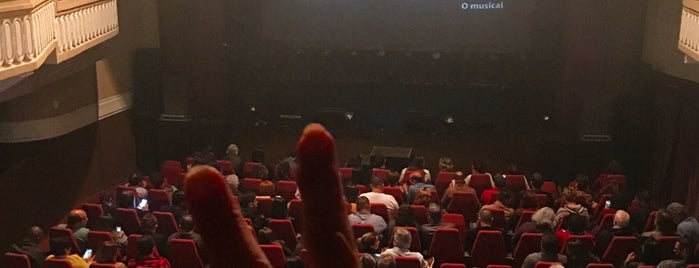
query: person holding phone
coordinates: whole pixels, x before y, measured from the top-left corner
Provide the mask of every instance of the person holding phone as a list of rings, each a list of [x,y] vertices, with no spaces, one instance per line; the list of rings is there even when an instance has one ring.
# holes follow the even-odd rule
[[[63,237],[53,238],[50,240],[51,254],[46,259],[48,260],[53,258],[64,259],[70,263],[72,267],[77,268],[89,268],[89,265],[94,261],[94,256],[84,256],[88,258],[84,258],[77,254],[70,254],[72,250],[70,243],[67,238]]]

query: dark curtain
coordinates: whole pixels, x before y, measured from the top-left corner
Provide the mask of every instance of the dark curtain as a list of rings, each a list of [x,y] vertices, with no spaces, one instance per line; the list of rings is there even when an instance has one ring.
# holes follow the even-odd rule
[[[656,138],[652,186],[654,203],[661,206],[665,206],[670,202],[677,201],[687,204],[691,214],[697,215],[699,187],[699,84],[662,74],[657,73],[654,80],[655,96],[655,104],[653,108],[655,112],[656,132]]]

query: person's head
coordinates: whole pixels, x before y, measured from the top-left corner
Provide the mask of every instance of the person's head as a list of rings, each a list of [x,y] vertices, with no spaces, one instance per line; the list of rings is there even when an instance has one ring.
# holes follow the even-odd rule
[[[377,268],[396,268],[396,263],[395,256],[394,256],[390,254],[381,254],[377,262]]]
[[[519,168],[517,164],[512,163],[508,165],[507,166],[505,170],[505,174],[520,174]]]
[[[273,230],[267,227],[262,227],[258,232],[258,240],[260,244],[271,244],[278,240],[277,239],[275,234]]]
[[[461,185],[465,184],[465,179],[467,175],[462,172],[463,171],[456,171],[453,176],[452,180],[453,180],[455,184],[459,184]]]
[[[412,238],[410,232],[403,228],[398,227],[394,229],[393,240],[393,242],[395,246],[401,249],[409,249],[409,248],[411,244],[411,240]]]
[[[367,253],[363,253],[365,254],[361,254],[359,260],[361,264],[361,268],[376,268],[376,261],[374,258],[374,257]]]
[[[129,179],[129,186],[136,187],[136,186],[140,187],[144,187],[147,186],[147,183],[144,176],[139,172],[135,172],[137,173],[132,174]]]
[[[506,181],[502,174],[496,174],[493,176],[493,180],[496,188],[501,189],[507,188],[506,187]]]
[[[565,218],[565,222],[567,227],[567,231],[573,234],[579,235],[583,234],[586,230],[587,224],[586,218],[576,213],[572,213]]]
[[[479,215],[480,225],[485,227],[486,226],[492,226],[493,220],[493,216],[492,212],[486,209],[482,209],[479,213]]]
[[[287,202],[280,196],[275,196],[272,200],[271,208],[269,217],[273,219],[286,219],[287,217]]]
[[[671,214],[665,210],[661,209],[656,213],[655,224],[655,230],[660,232],[662,236],[667,236],[674,235],[677,229],[677,225],[674,220]]]
[[[117,251],[119,250],[119,246],[115,242],[111,241],[104,241],[99,247],[96,251],[95,258],[96,263],[113,263],[117,261]]]
[[[382,179],[378,177],[372,177],[370,183],[370,185],[372,189],[372,191],[377,192],[383,192],[384,183]]]
[[[645,206],[649,206],[650,202],[650,194],[648,190],[640,190],[642,191],[638,191],[635,197],[635,200],[638,205]]]
[[[566,246],[566,254],[570,260],[581,260],[591,258],[591,253],[588,249],[586,245],[579,239],[571,239],[567,241]]]
[[[259,185],[259,196],[272,196],[274,195],[276,191],[275,186],[273,182],[268,180],[263,180]]]
[[[671,215],[676,224],[678,224],[683,221],[688,217],[688,212],[686,208],[683,204],[676,202],[672,202],[674,203],[670,203],[666,208],[666,211]]]
[[[396,186],[399,184],[400,178],[400,173],[394,171],[390,171],[392,172],[389,172],[387,179],[388,184],[392,186]]]
[[[113,205],[114,197],[112,194],[114,192],[108,191],[102,191],[99,195],[99,202],[102,204],[104,204],[111,207]]]
[[[253,178],[257,178],[265,180],[269,179],[269,170],[263,165],[257,165],[252,169],[251,173]]]
[[[510,201],[512,199],[513,195],[509,190],[506,189],[504,190],[499,191],[497,198],[497,202],[498,201],[509,208],[511,206]]]
[[[240,195],[239,200],[242,209],[251,208],[255,208],[257,207],[257,203],[255,194],[249,193],[244,193]]]
[[[229,156],[234,155],[238,155],[239,151],[239,149],[237,145],[235,144],[231,144],[227,147],[226,154],[227,155]]]
[[[278,164],[278,165],[275,171],[276,172],[275,177],[280,180],[289,180],[292,178],[291,173],[291,166],[289,162],[287,161],[283,161]]]
[[[149,176],[149,180],[153,187],[153,188],[160,189],[162,188],[164,182],[164,178],[160,172],[158,171],[153,171],[155,172],[151,172]]]
[[[447,157],[441,157],[438,163],[440,172],[441,171],[452,171],[454,167],[454,165],[451,158]]]
[[[437,224],[441,222],[442,217],[444,213],[444,211],[438,203],[429,203],[428,209],[430,220],[431,220],[433,224]]]
[[[546,231],[543,235],[542,239],[541,244],[542,255],[553,256],[557,256],[559,249],[558,241],[556,235],[552,233]]]
[[[370,211],[370,206],[371,208],[370,201],[366,196],[360,196],[357,198],[356,207],[357,211],[362,212],[366,212]]]
[[[645,265],[657,265],[662,259],[662,253],[660,243],[653,239],[646,239],[642,245],[640,259]]]
[[[78,229],[86,226],[88,220],[87,215],[85,211],[81,209],[74,209],[70,211],[67,221],[68,221],[67,224],[69,228],[74,230],[74,231]]]
[[[478,160],[476,161],[474,161],[471,166],[472,172],[472,173],[477,174],[484,173],[485,171],[485,166],[483,162]]]
[[[575,180],[577,184],[577,189],[583,191],[587,191],[589,187],[590,183],[590,180],[588,176],[581,174],[579,176],[578,174]]]
[[[544,178],[543,177],[540,173],[536,172],[532,174],[531,184],[534,189],[539,189],[543,186],[544,182]]]
[[[366,253],[374,253],[378,251],[380,246],[380,239],[375,233],[371,232],[367,232],[357,239],[358,248],[359,252]]]
[[[687,251],[688,246],[689,245],[680,241],[676,241],[674,247],[674,251],[676,259],[680,260],[681,259],[686,259],[688,255],[688,249]]]
[[[553,222],[555,217],[555,213],[552,208],[547,207],[544,207],[539,209],[532,215],[531,220],[538,228],[551,229],[553,228]]]
[[[422,172],[420,171],[415,171],[411,173],[410,174],[410,179],[415,183],[419,183],[424,182],[424,176]]]
[[[181,232],[193,232],[195,228],[195,224],[192,215],[188,214],[184,215],[183,215],[179,222],[180,233]]]
[[[415,222],[415,217],[410,204],[402,204],[396,212],[395,221],[397,226],[405,226]]]
[[[564,198],[567,204],[573,204],[577,205],[578,203],[578,195],[577,191],[573,190],[569,191],[565,191],[564,194]]]
[[[153,239],[150,235],[144,235],[142,236],[136,240],[137,246],[137,248],[139,256],[144,257],[150,256],[153,252],[155,245],[155,243]]]
[[[141,233],[144,234],[154,234],[156,231],[158,224],[157,218],[153,215],[151,213],[147,213],[142,217],[141,222]]]
[[[613,221],[614,225],[619,227],[624,228],[628,226],[630,221],[630,217],[629,213],[623,210],[619,210],[615,212],[614,219]]]
[[[172,205],[176,207],[179,207],[184,205],[185,203],[185,195],[183,190],[178,190],[172,194]]]
[[[96,223],[93,227],[92,229],[96,230],[97,231],[110,231],[110,232],[116,229],[116,222],[114,218],[109,215],[102,215],[100,216],[99,216]]]
[[[40,227],[36,226],[31,226],[27,231],[26,236],[25,238],[36,243],[38,243],[43,236],[44,236],[44,232]]]
[[[56,256],[64,256],[70,254],[72,247],[70,242],[67,237],[56,237],[50,239],[50,253]]]
[[[118,196],[117,197],[117,207],[122,208],[134,208],[135,206],[135,197],[133,191],[124,190],[124,191],[119,192]]]

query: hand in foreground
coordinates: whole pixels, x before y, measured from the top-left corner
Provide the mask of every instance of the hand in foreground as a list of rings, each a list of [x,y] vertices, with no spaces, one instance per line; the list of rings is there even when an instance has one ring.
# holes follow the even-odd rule
[[[297,182],[304,201],[303,219],[304,247],[308,250],[312,267],[331,267],[335,268],[358,267],[357,252],[345,211],[340,181],[337,176],[334,141],[331,135],[320,124],[310,124],[305,128],[297,146],[297,160],[299,164]],[[191,169],[186,175],[185,182],[186,200],[207,248],[211,265],[216,268],[231,267],[272,267],[259,247],[251,230],[244,220],[239,203],[230,191],[222,175],[212,167],[199,166]]]

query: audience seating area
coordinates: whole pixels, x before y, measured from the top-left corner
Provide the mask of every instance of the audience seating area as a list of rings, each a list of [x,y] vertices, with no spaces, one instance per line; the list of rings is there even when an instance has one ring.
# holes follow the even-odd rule
[[[390,248],[394,246],[392,236],[397,228],[405,228],[411,235],[410,251],[420,253],[435,267],[447,268],[470,267],[498,268],[521,267],[528,255],[541,251],[543,234],[536,232],[526,232],[521,234],[516,244],[511,243],[512,237],[520,227],[531,222],[536,210],[532,208],[519,208],[519,204],[503,204],[497,196],[495,203],[516,211],[514,215],[509,214],[503,209],[490,209],[493,218],[492,227],[500,230],[480,230],[476,235],[471,248],[466,248],[465,242],[473,229],[482,224],[479,216],[481,192],[492,189],[490,174],[471,174],[469,184],[477,194],[455,192],[446,206],[440,223],[449,225],[435,229],[429,240],[424,241],[423,226],[431,222],[428,206],[420,204],[408,204],[407,185],[389,185],[393,171],[382,168],[373,168],[371,174],[384,182],[383,193],[392,196],[399,205],[407,206],[415,226],[395,226],[394,217],[385,203],[370,203],[370,212],[383,218],[389,225],[382,234],[381,247]],[[307,250],[302,246],[303,199],[298,198],[298,187],[294,180],[278,180],[274,178],[255,178],[258,169],[266,167],[259,163],[245,162],[242,166],[243,173],[232,187],[233,192],[240,195],[254,195],[256,207],[251,211],[264,218],[262,228],[269,228],[279,242],[261,244],[260,247],[275,268],[283,268],[292,258],[308,266]],[[587,234],[571,234],[558,250],[559,254],[568,254],[567,245],[572,241],[579,240],[590,253],[594,250],[599,236],[613,228],[615,214],[619,208],[604,207],[605,201],[614,199],[613,194],[602,194],[591,210]],[[586,267],[614,267],[624,261],[630,252],[638,252],[641,244],[640,233],[655,230],[656,209],[648,214],[636,236],[614,236],[597,263],[591,263]],[[157,220],[157,232],[166,238],[180,231],[179,223],[171,210],[162,210],[176,206],[171,192],[148,186],[149,211]],[[134,259],[138,254],[136,242],[140,235],[143,212],[135,208],[116,208],[112,216],[129,238],[122,252],[122,260]],[[174,267],[206,267],[205,252],[200,252],[193,240],[175,238],[168,244],[166,257]],[[566,186],[558,186],[547,180],[535,193],[537,210],[549,204],[549,198],[556,200],[554,211],[566,202],[563,198]],[[189,158],[185,165],[173,160],[164,162],[161,172],[168,182],[181,189],[185,171],[183,167],[197,161]],[[431,191],[430,202],[440,203],[456,175],[454,171],[441,171],[431,181],[436,187]],[[534,190],[529,180],[522,174],[505,175],[505,188],[496,190],[521,194]],[[675,258],[674,248],[679,236],[661,236],[657,238],[663,259]],[[111,232],[90,230],[87,236],[86,247],[96,249],[104,242],[113,240]],[[80,254],[82,249],[70,228],[52,227],[48,233],[50,237],[66,236],[72,244],[74,253]],[[86,203],[81,206],[89,218],[87,227],[96,226],[96,220],[106,213],[101,204]],[[30,267],[29,260],[26,255],[7,252],[4,262],[9,267]],[[417,258],[399,256],[394,259],[398,268],[422,268]],[[375,232],[373,224],[353,224],[351,228],[355,238]],[[217,165],[225,176],[235,176],[236,168],[229,161],[219,160]],[[353,180],[354,168],[343,167],[338,170],[338,177],[344,181]],[[252,233],[262,241],[257,232],[261,227],[256,218],[246,218],[246,223],[255,228]],[[269,180],[273,181],[274,191],[271,195],[261,196],[263,185]],[[69,263],[58,259],[47,261],[46,267],[71,267]],[[119,184],[116,188],[116,194],[126,191],[138,196],[136,189]],[[358,194],[372,191],[371,185],[357,184]],[[622,176],[607,176],[607,180],[613,180],[625,185],[627,179]],[[566,230],[566,217],[552,231]],[[557,263],[538,261],[534,267],[549,267]],[[280,200],[284,203],[282,216],[278,215],[279,206],[274,204]],[[90,267],[114,267],[107,264],[95,264]],[[347,199],[356,200],[356,195]],[[348,211],[355,208],[348,205]]]

